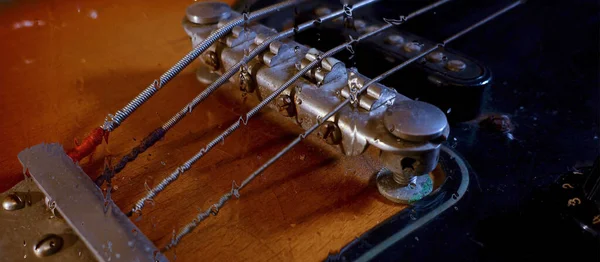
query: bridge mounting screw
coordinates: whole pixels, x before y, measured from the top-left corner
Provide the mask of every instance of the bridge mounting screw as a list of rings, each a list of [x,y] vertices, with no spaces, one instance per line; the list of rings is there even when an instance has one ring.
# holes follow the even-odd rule
[[[433,52],[426,56],[427,61],[428,61],[432,63],[439,63],[445,60],[445,57],[443,53],[438,51],[434,52]]]
[[[7,210],[8,211],[12,211],[24,208],[25,207],[25,203],[17,194],[13,193],[12,193],[8,195],[3,199],[2,204],[3,209]]]
[[[54,234],[48,234],[43,237],[40,241],[33,246],[33,250],[36,256],[41,257],[46,257],[54,254],[58,252],[62,248],[63,244],[63,238],[58,235]]]

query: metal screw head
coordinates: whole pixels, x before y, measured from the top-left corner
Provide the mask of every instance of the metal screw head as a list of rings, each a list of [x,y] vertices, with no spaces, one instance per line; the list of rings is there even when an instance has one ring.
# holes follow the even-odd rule
[[[395,136],[402,139],[415,142],[429,141],[436,138],[440,137],[448,124],[445,114],[438,108],[428,103],[412,100],[404,100],[396,103],[388,108],[383,118],[385,127]]]
[[[203,25],[206,24],[213,24],[219,22],[220,20],[229,18],[231,14],[231,10],[229,6],[225,3],[221,2],[197,2],[187,7],[186,12],[186,16],[189,21],[194,23]]]
[[[55,234],[48,234],[43,237],[38,243],[33,246],[33,250],[36,256],[40,257],[44,257],[52,255],[56,253],[61,249],[63,245],[63,238]]]
[[[428,174],[414,177],[408,185],[399,185],[394,179],[394,173],[384,168],[377,175],[376,181],[379,192],[387,199],[396,203],[407,204],[411,204],[421,199],[431,193],[433,189],[433,181]]]
[[[466,65],[463,61],[459,60],[450,60],[446,65],[446,67],[447,69],[452,71],[457,72],[463,71],[466,67]]]
[[[276,99],[276,104],[280,113],[285,116],[293,116],[294,108],[292,105],[292,98],[288,95],[281,95]]]
[[[11,193],[4,198],[2,204],[3,209],[7,210],[8,211],[12,211],[24,208],[25,207],[25,203],[17,194],[13,193]]]
[[[328,144],[332,145],[340,143],[342,138],[341,132],[338,126],[334,123],[330,121],[327,121],[321,125],[318,132],[318,136],[324,139]]]
[[[384,39],[384,43],[391,45],[400,45],[404,43],[404,39],[402,36],[395,34],[393,34],[388,36]]]
[[[437,52],[433,52],[427,55],[426,57],[427,61],[434,63],[439,63],[443,61],[445,57],[443,53],[438,51]]]
[[[416,52],[420,52],[422,48],[422,44],[417,42],[409,42],[403,45],[404,52],[405,51],[409,53]]]

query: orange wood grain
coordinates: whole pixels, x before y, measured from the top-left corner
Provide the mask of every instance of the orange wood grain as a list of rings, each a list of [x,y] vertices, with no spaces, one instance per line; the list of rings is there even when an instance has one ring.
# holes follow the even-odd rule
[[[60,142],[67,148],[73,147],[73,138],[81,138],[88,132],[101,124],[108,113],[113,113],[172,65],[190,49],[190,42],[180,24],[186,6],[193,1],[76,1],[63,0],[0,3],[0,47],[2,51],[0,86],[0,124],[2,149],[0,153],[0,192],[8,189],[22,177],[22,169],[15,156],[24,148],[43,142]],[[321,260],[377,224],[404,208],[384,200],[372,182],[372,175],[379,169],[375,150],[366,155],[350,158],[340,155],[337,150],[311,138],[296,148],[273,166],[242,192],[241,198],[233,200],[184,239],[176,249],[168,252],[168,257],[180,261],[266,260],[289,261],[308,261]],[[197,212],[205,209],[231,188],[233,181],[241,181],[301,132],[300,128],[273,112],[268,111],[259,116],[212,151],[144,209],[141,219],[135,222],[159,248],[169,242],[173,231],[192,220]],[[221,91],[200,105],[162,140],[132,163],[114,180],[113,200],[124,210],[128,210],[146,191],[144,184],[152,187],[202,147],[252,106],[252,99],[245,101]],[[89,175],[98,175],[106,156],[121,157],[151,131],[160,125],[205,87],[195,80],[194,70],[199,64],[193,64],[111,134],[109,145],[100,147],[92,160],[80,163]]]

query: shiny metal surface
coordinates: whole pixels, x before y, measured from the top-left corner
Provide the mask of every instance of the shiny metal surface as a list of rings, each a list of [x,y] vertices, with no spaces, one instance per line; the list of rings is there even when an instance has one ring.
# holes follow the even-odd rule
[[[45,257],[50,256],[60,251],[63,246],[64,241],[63,238],[58,235],[54,234],[49,234],[44,236],[33,246],[33,250],[36,256],[41,257]]]
[[[285,91],[303,76],[307,76],[311,78],[307,85],[295,87],[296,93],[300,94],[304,93],[303,89],[323,89],[328,86],[328,91],[338,94],[347,84],[353,94],[341,102],[335,102],[323,105],[327,108],[324,114],[314,113],[302,120],[310,123],[302,123],[307,132],[302,133],[282,150],[251,174],[238,186],[234,183],[231,190],[220,197],[218,201],[205,210],[198,213],[191,222],[183,226],[164,250],[172,249],[180,242],[182,238],[192,232],[198,225],[212,214],[216,216],[221,208],[234,196],[239,198],[239,192],[267,168],[273,164],[280,158],[322,125],[325,120],[334,119],[338,113],[345,114],[348,110],[353,111],[348,105],[355,102],[357,96],[361,95],[372,85],[376,84],[390,74],[417,60],[417,55],[412,59],[377,77],[370,80],[364,85],[357,85],[357,78],[349,79],[345,68],[341,62],[331,61],[325,59],[345,49],[349,49],[353,44],[382,32],[387,29],[391,28],[394,24],[389,24],[373,30],[347,42],[322,53],[317,50],[310,50],[304,55],[305,59],[312,60],[307,64],[298,66],[297,61],[292,61],[294,66],[286,68],[298,70],[290,77],[286,77],[282,85],[275,85],[275,90],[267,90],[267,94],[261,102],[247,113],[246,117],[242,117],[225,131],[219,135],[197,154],[180,167],[170,176],[165,179],[157,186],[150,190],[147,195],[138,201],[131,212],[139,212],[145,204],[146,200],[151,199],[158,193],[175,180],[186,170],[216,144],[237,129],[242,123],[246,124],[248,119]],[[426,6],[406,16],[413,17],[424,12],[449,1],[450,0],[442,0]],[[339,77],[332,77],[328,79],[329,74],[321,71],[340,71]],[[324,97],[322,93],[306,97],[315,101],[320,97]],[[424,145],[434,147],[434,152],[439,153],[439,143],[431,144]],[[370,0],[357,3],[354,7],[364,6],[370,4]],[[230,69],[223,73],[223,77],[232,77]],[[304,105],[303,100],[296,97],[296,105]],[[371,144],[376,145],[381,141],[376,136]],[[303,27],[305,23],[294,28],[294,32]],[[413,145],[405,144],[409,149],[415,151]],[[239,68],[240,62],[229,68]],[[377,130],[386,135],[391,136],[384,130]],[[241,59],[246,60],[247,56],[244,52]],[[261,46],[270,42],[259,41]],[[314,74],[307,74],[314,68]],[[366,149],[366,142],[363,148],[359,153]],[[284,70],[292,74],[293,70]],[[354,121],[353,117],[348,117],[349,120]],[[329,95],[329,97],[337,97],[337,95]],[[330,17],[336,17],[333,12]],[[253,53],[259,48],[255,48],[252,52]],[[372,93],[378,94],[379,90]],[[423,52],[422,56],[428,54]],[[402,142],[397,140],[397,144]]]
[[[223,2],[210,1],[208,2],[197,2],[187,7],[186,12],[186,16],[188,20],[194,23],[199,24],[209,24],[216,23],[222,19],[228,19],[231,15],[231,8],[227,4]]]
[[[389,200],[396,203],[411,204],[421,199],[433,191],[433,183],[429,174],[422,175],[413,177],[408,185],[399,185],[394,179],[394,172],[384,168],[377,175],[376,179],[379,192]]]
[[[439,63],[443,61],[445,57],[443,53],[444,52],[433,52],[426,56],[427,61],[434,63]]]
[[[455,72],[459,72],[464,70],[466,69],[466,65],[463,61],[459,60],[451,60],[447,62],[446,67],[448,69]]]
[[[81,238],[90,250],[99,261],[110,261],[118,259],[125,261],[168,261],[156,248],[151,241],[143,234],[138,234],[139,230],[119,209],[110,198],[106,198],[93,182],[65,153],[63,147],[59,144],[40,144],[22,151],[18,156],[20,161],[46,196],[56,203],[56,207],[71,227]]]
[[[399,138],[415,142],[421,142],[435,139],[441,136],[444,130],[448,127],[448,123],[445,114],[438,108],[430,104],[424,102],[411,100],[405,100],[388,107],[384,116],[383,120],[388,131]]]
[[[288,46],[295,46],[294,50],[295,56],[291,56],[277,66],[259,67],[252,82],[258,84],[257,93],[259,98],[267,98],[279,93],[290,97],[295,102],[294,119],[303,129],[309,129],[345,98],[355,97],[359,110],[348,107],[340,111],[336,119],[328,119],[338,127],[341,137],[329,141],[335,144],[339,143],[340,149],[347,155],[353,156],[362,154],[370,144],[386,152],[393,152],[394,157],[390,157],[383,163],[390,164],[390,169],[401,172],[402,169],[394,168],[394,161],[398,161],[404,156],[408,155],[423,162],[417,168],[419,172],[426,173],[432,170],[436,163],[436,153],[439,149],[439,143],[431,143],[427,140],[411,141],[400,138],[389,132],[383,124],[384,113],[389,106],[409,99],[399,94],[395,90],[376,83],[366,88],[365,94],[355,94],[369,79],[361,75],[353,69],[348,70],[343,62],[328,57],[346,46],[341,45],[325,53],[315,49],[308,49],[292,41],[288,41]],[[224,47],[216,54],[224,68],[236,68],[240,59],[244,59],[245,45],[263,44],[263,37],[258,37],[255,43],[248,43],[230,48]],[[408,16],[411,17],[448,1],[439,1],[416,11]],[[368,37],[391,27],[391,24],[377,28],[377,32],[368,33],[355,41]],[[194,41],[201,41],[204,36],[186,29]],[[281,87],[290,86],[290,78],[295,79],[294,87],[281,91]],[[295,71],[307,71],[304,78],[296,77]],[[449,129],[444,125],[443,131],[447,137]],[[271,106],[278,110],[282,107],[276,103]],[[241,83],[233,75],[231,81]],[[316,62],[319,66],[309,71]],[[427,122],[426,114],[421,122]],[[257,24],[254,28],[264,30]],[[419,121],[420,116],[415,116],[415,121]],[[446,122],[444,114],[442,122]],[[408,120],[403,124],[410,124]],[[274,52],[270,50],[265,53]]]
[[[115,129],[136,110],[167,84],[205,51],[221,38],[231,32],[232,29],[246,22],[262,18],[280,10],[297,4],[302,0],[289,0],[250,13],[245,17],[240,17],[230,21],[226,24],[213,31],[205,38],[203,42],[198,45],[164,73],[159,78],[155,80],[132,100],[114,114],[108,114],[105,121],[102,126],[104,130],[111,131]]]
[[[5,197],[11,194],[19,195],[27,203],[24,208],[13,211],[0,210],[0,254],[2,254],[1,261],[43,261],[38,256],[39,255],[46,254],[43,260],[50,262],[57,261],[97,261],[82,241],[75,234],[65,220],[52,215],[44,203],[44,196],[39,189],[30,178],[20,182],[7,192],[0,194],[0,197]],[[43,236],[52,235],[60,237],[62,241],[62,247],[59,252],[49,255],[47,249],[56,249],[45,245],[42,248],[47,251],[41,252],[43,250],[35,247],[39,244]]]
[[[248,55],[246,49],[241,49],[237,46],[231,49],[238,51],[236,59],[228,60],[235,64],[227,65],[225,59],[221,58],[221,62],[227,70],[223,72],[221,76],[166,122],[162,127],[166,131],[172,127],[187,115],[191,113],[192,109],[205,99],[219,87],[232,79],[235,74],[268,48],[270,49],[272,44],[289,37],[295,34],[312,28],[321,23],[343,15],[345,11],[341,9],[324,17],[321,17],[304,23],[267,38],[263,37],[257,37],[253,43],[246,43],[246,47],[250,47],[258,43]],[[261,109],[274,100],[290,86],[294,82],[304,74],[304,72],[293,75],[288,79],[273,92],[267,96],[244,116],[240,116],[239,120],[230,126],[201,149],[194,155],[177,168],[157,185],[148,191],[146,195],[138,200],[135,205],[128,214],[136,212],[140,212],[145,205],[188,170],[209,151],[231,134],[243,124],[246,125],[249,119],[260,112]],[[364,0],[355,4],[352,8],[364,8],[378,1],[379,0]],[[346,43],[335,48],[322,56],[327,57],[332,55],[346,47],[351,43]],[[251,79],[242,79],[247,77],[242,74],[238,74],[240,76],[238,79],[242,86],[247,87],[245,82]],[[302,69],[306,72],[314,67],[321,60],[315,60],[308,66]],[[178,234],[169,246],[171,247],[178,243],[183,234]],[[223,53],[228,47],[223,47]],[[191,39],[200,37],[195,35]],[[253,79],[252,82],[258,82]]]
[[[395,45],[400,45],[404,43],[404,39],[402,36],[395,34],[391,35],[390,35],[385,38],[384,41],[386,44]]]
[[[24,207],[25,207],[25,203],[17,194],[13,193],[11,193],[4,198],[2,202],[2,206],[4,210],[8,211],[12,211],[20,209]]]
[[[420,52],[423,46],[423,44],[416,42],[409,42],[405,44],[402,47],[405,52],[412,53]]]

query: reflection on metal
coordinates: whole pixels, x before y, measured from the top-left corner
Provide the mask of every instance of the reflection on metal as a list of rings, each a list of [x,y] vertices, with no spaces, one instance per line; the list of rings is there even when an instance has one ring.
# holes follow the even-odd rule
[[[44,195],[30,178],[22,181],[5,193],[0,194],[0,198],[3,198],[10,194],[15,194],[20,196],[27,204],[25,208],[14,211],[10,211],[0,210],[0,252],[2,261],[40,261],[33,249],[36,244],[39,243],[43,236],[50,234],[58,236],[63,240],[62,247],[59,252],[50,256],[44,257],[43,261],[97,261],[85,245],[77,236],[66,222],[65,220],[53,216],[44,203]]]
[[[61,144],[39,144],[20,152],[18,157],[23,166],[27,169],[42,192],[55,203],[56,207],[66,221],[87,246],[98,261],[109,261],[119,259],[123,261],[168,261],[154,246],[153,243],[142,234],[137,234],[140,230],[121,212],[111,199],[105,199],[101,191],[88,176],[65,154]]]
[[[262,63],[251,77],[251,82],[257,85],[255,94],[262,101],[255,109],[260,110],[265,103],[294,120],[304,129],[309,129],[318,122],[329,123],[318,132],[329,144],[338,145],[345,155],[354,156],[362,154],[369,145],[376,147],[389,154],[384,162],[390,170],[397,173],[403,169],[392,166],[406,155],[418,160],[414,169],[421,174],[427,174],[436,166],[440,143],[444,139],[436,140],[432,138],[448,137],[449,129],[445,115],[439,109],[426,103],[413,101],[398,93],[393,89],[377,83],[369,85],[363,95],[357,93],[370,79],[360,74],[353,68],[348,69],[344,63],[331,57],[335,53],[345,50],[348,45],[377,35],[392,27],[391,23],[325,52],[310,48],[291,40],[284,43],[296,55],[286,56],[275,67],[264,59],[254,59]],[[222,66],[215,72],[227,76],[228,71],[238,66],[240,58],[246,57],[244,49],[252,48],[265,37],[259,37],[239,43],[236,47],[217,48],[216,56]],[[194,43],[200,42],[206,37],[206,33],[217,28],[213,25],[192,26],[184,23],[184,27]],[[343,109],[334,117],[326,120],[324,116],[344,100],[349,98],[356,102],[354,107],[350,106]],[[406,20],[447,2],[447,0],[432,3],[408,15]],[[248,29],[259,35],[263,32],[271,32],[270,28],[258,24]],[[264,52],[275,54],[271,60],[281,56],[281,49],[284,45],[280,44]],[[399,128],[391,133],[384,124],[386,118],[388,122]],[[232,75],[230,81],[234,83],[245,82],[240,79],[240,75]],[[275,103],[269,103],[269,99],[275,95],[279,98]],[[409,104],[409,108],[405,107],[395,110],[399,105]],[[392,39],[397,43],[403,40],[396,37]],[[387,117],[385,112],[392,113],[393,117]],[[248,116],[252,116],[256,110],[252,109]],[[360,20],[356,20],[357,27],[360,27]],[[221,141],[220,136],[213,141]],[[244,117],[246,121],[251,117]]]
[[[12,211],[24,208],[25,207],[25,203],[17,194],[13,193],[8,195],[3,199],[2,204],[3,209],[7,211]]]
[[[433,189],[433,182],[429,174],[426,174],[412,177],[407,186],[398,183],[393,179],[396,174],[385,168],[379,172],[376,179],[379,192],[390,201],[403,204],[411,204],[421,199],[431,193]]]
[[[186,12],[186,16],[188,20],[194,23],[199,24],[211,24],[219,22],[220,20],[229,18],[231,15],[231,10],[229,6],[225,3],[221,2],[197,2],[187,7]]]
[[[455,163],[458,167],[460,172],[456,175],[460,175],[460,180],[458,188],[454,194],[434,209],[428,212],[411,223],[407,225],[383,241],[371,248],[354,261],[371,261],[375,259],[377,255],[381,253],[414,231],[430,221],[455,204],[460,201],[466,192],[469,185],[469,171],[464,161],[455,153],[447,147],[443,146],[441,148],[442,154],[449,155],[449,159]]]
[[[48,234],[43,237],[38,243],[33,246],[33,250],[37,257],[46,257],[54,254],[58,252],[63,246],[63,238],[55,234]]]

